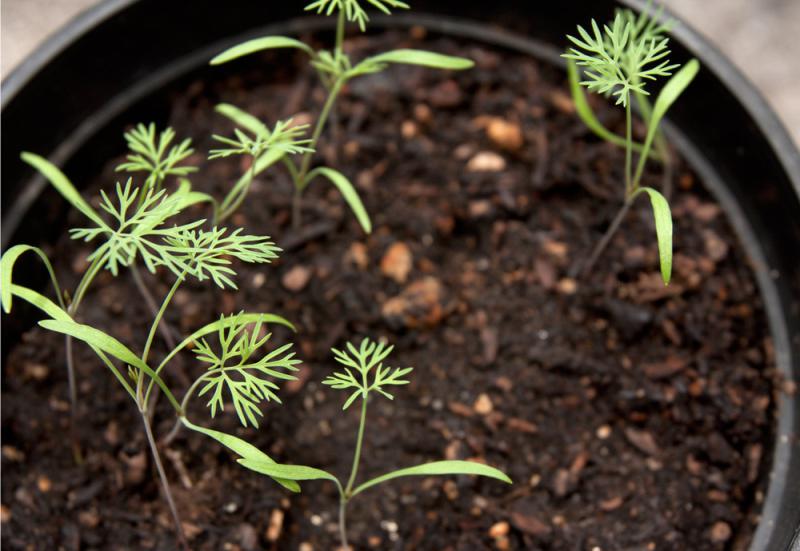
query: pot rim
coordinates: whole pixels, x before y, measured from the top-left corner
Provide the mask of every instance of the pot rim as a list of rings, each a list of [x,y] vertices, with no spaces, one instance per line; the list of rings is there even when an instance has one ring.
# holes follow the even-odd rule
[[[704,69],[710,71],[734,95],[741,106],[751,118],[776,155],[796,195],[800,198],[800,154],[786,127],[756,87],[716,47],[680,18],[665,9],[663,17],[677,22],[670,33],[699,59]],[[792,349],[783,310],[775,284],[760,250],[759,242],[737,202],[725,188],[715,169],[679,130],[670,123],[664,126],[677,147],[712,190],[722,205],[747,254],[755,260],[753,269],[764,301],[771,334],[775,342],[777,368],[788,377],[792,375]],[[71,44],[107,20],[140,0],[104,0],[79,14],[49,37],[20,63],[2,82],[2,96],[0,104],[4,109],[38,73]],[[766,497],[763,502],[760,520],[749,547],[750,551],[768,551],[777,515],[786,505],[786,491],[782,483],[789,471],[794,445],[790,444],[791,435],[797,433],[795,413],[798,399],[784,395],[778,406],[777,427]],[[468,20],[426,16],[423,12],[418,15],[396,15],[391,18],[375,16],[374,21],[380,26],[404,26],[422,22],[440,33],[468,36],[476,33],[463,30],[469,27],[476,28],[482,24]],[[501,46],[531,52],[549,62],[562,63],[553,47],[513,32],[488,29]],[[302,20],[291,20],[280,26],[286,30],[326,28],[330,25],[317,18],[307,17]],[[264,32],[263,28],[207,46],[206,50],[233,43],[245,35],[256,36]],[[647,9],[648,0],[614,0],[639,11]],[[179,61],[176,66],[185,68],[192,64]],[[494,40],[483,35],[481,39],[490,44]],[[70,155],[74,151],[63,151],[57,157]],[[143,95],[147,90],[143,87],[137,91]],[[527,48],[518,47],[527,42]]]

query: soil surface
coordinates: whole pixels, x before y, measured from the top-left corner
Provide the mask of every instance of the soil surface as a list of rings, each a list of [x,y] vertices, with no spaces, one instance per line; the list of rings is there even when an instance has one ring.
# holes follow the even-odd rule
[[[350,505],[349,536],[357,549],[533,549],[562,550],[745,549],[757,522],[772,448],[776,382],[770,337],[750,266],[720,208],[679,158],[674,165],[675,275],[668,288],[661,284],[651,211],[644,199],[631,211],[606,253],[586,277],[571,279],[568,273],[596,244],[621,203],[624,152],[593,137],[576,116],[561,72],[528,57],[413,31],[347,42],[354,57],[393,47],[421,47],[475,58],[477,68],[455,74],[400,65],[350,83],[339,103],[335,125],[323,141],[317,160],[338,168],[355,182],[373,220],[374,232],[365,236],[334,188],[319,180],[305,194],[302,230],[290,230],[291,183],[282,166],[260,176],[231,224],[272,236],[286,251],[270,266],[237,265],[240,293],[226,292],[196,282],[183,285],[165,319],[184,335],[223,314],[242,310],[279,313],[298,325],[296,336],[276,327],[273,344],[294,341],[303,363],[299,381],[282,386],[282,405],[268,403],[261,429],[240,429],[231,407],[212,421],[202,398],[192,401],[193,421],[244,436],[280,461],[318,466],[346,478],[356,435],[359,408],[341,411],[345,395],[319,384],[335,367],[328,349],[363,337],[386,338],[396,346],[389,365],[415,366],[410,385],[396,389],[394,402],[379,397],[371,401],[360,478],[436,459],[476,459],[503,469],[515,484],[465,477],[401,479],[362,494]],[[159,492],[137,409],[88,348],[76,344],[85,464],[77,467],[71,458],[63,338],[35,327],[8,348],[2,387],[2,543],[9,549],[175,549],[172,524]],[[231,454],[214,442],[184,431],[162,452],[193,550],[335,549],[338,496],[330,483],[305,482],[303,494],[291,495],[269,480],[238,466]],[[295,54],[278,52],[251,59],[186,86],[174,99],[170,125],[194,140],[200,172],[191,177],[197,188],[221,196],[248,166],[238,159],[204,161],[211,133],[230,133],[231,124],[212,110],[217,101],[231,102],[270,122],[293,115],[312,121],[325,96],[313,73]],[[151,317],[126,271],[119,279],[103,273],[82,306],[81,318],[140,350]],[[48,248],[64,286],[72,289],[86,266],[87,245],[64,238]],[[204,367],[187,354],[167,379],[179,396]],[[624,123],[619,110],[596,101],[600,119],[619,131]],[[157,435],[166,435],[175,419],[162,399],[154,424]],[[163,297],[173,279],[163,273],[145,276],[154,295]],[[86,192],[96,203],[98,188],[110,186],[118,157]],[[654,163],[645,176],[646,184],[661,187],[662,170]],[[70,214],[71,228],[87,224],[78,214]],[[162,358],[166,347],[159,341],[152,357]]]

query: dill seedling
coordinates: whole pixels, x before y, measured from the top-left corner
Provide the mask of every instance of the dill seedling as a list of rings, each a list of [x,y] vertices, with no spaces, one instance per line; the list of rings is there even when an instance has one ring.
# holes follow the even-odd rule
[[[201,380],[208,382],[200,394],[213,390],[212,413],[222,406],[223,392],[227,389],[242,422],[257,425],[258,403],[276,399],[277,384],[273,380],[291,380],[297,361],[287,345],[258,357],[270,338],[269,334],[262,336],[261,331],[265,324],[277,323],[293,328],[285,319],[269,314],[243,314],[221,318],[197,331],[173,348],[156,367],[151,367],[150,356],[156,331],[180,285],[188,278],[213,281],[219,288],[235,290],[233,260],[261,265],[276,259],[280,250],[268,237],[245,235],[239,230],[230,231],[224,228],[203,229],[204,220],[169,225],[169,220],[189,206],[209,199],[203,194],[193,192],[185,181],[174,193],[155,190],[157,180],[150,180],[144,189],[134,187],[130,179],[123,185],[118,183],[112,196],[101,191],[100,207],[107,215],[106,220],[84,200],[62,172],[43,158],[25,152],[22,157],[41,170],[70,202],[90,220],[92,226],[70,230],[72,238],[98,244],[88,257],[89,267],[77,289],[74,300],[68,304],[47,256],[41,249],[27,245],[17,245],[8,250],[0,261],[0,288],[3,310],[10,313],[13,296],[23,299],[40,309],[48,317],[38,323],[44,328],[84,342],[97,354],[138,408],[166,501],[172,514],[179,543],[186,548],[180,517],[174,502],[152,429],[151,415],[157,387],[166,397],[179,419],[184,417],[184,407],[163,380],[162,373],[180,351],[197,342],[197,360],[211,365]],[[139,260],[153,273],[160,267],[172,273],[174,281],[155,314],[146,339],[139,354],[101,329],[80,323],[75,318],[76,308],[96,274],[105,269],[116,277],[123,268],[132,267]],[[13,269],[18,258],[27,251],[37,254],[44,263],[56,292],[56,302],[13,280]],[[219,336],[220,350],[209,344],[204,338],[215,331]],[[230,358],[239,358],[231,365]]]
[[[147,173],[143,192],[137,194],[137,208],[148,197],[153,201],[169,176],[182,178],[195,171],[196,167],[181,165],[193,152],[189,138],[174,146],[175,131],[168,127],[157,135],[155,124],[146,125],[141,124],[124,135],[130,151],[126,162],[117,167],[117,171],[124,170]],[[95,224],[97,232],[108,228],[105,223],[80,195],[69,180],[60,170],[45,159],[32,153],[22,153],[22,160],[41,173],[66,200]],[[71,336],[66,336],[65,341],[65,353],[68,381],[71,423],[70,434],[73,456],[77,463],[82,463],[82,453],[76,430],[78,420],[77,407],[77,393]],[[58,302],[71,316],[75,316],[86,293],[102,268],[102,260],[96,253],[71,296],[58,290]],[[182,181],[181,193],[175,196],[183,198],[184,203],[170,212],[170,216],[197,202],[212,200],[204,194],[189,192],[189,181]],[[129,267],[138,290],[155,316],[157,306],[134,262]],[[174,346],[171,332],[164,322],[157,327],[168,345]],[[26,251],[33,251],[44,259],[44,253],[38,249],[29,247],[25,249],[14,248],[17,256]],[[166,202],[158,207],[163,211],[175,202]],[[105,197],[103,209],[112,208]],[[51,277],[55,283],[53,270],[48,266]],[[112,262],[116,276],[116,263]],[[127,203],[126,210],[133,205]]]
[[[116,167],[116,171],[139,172],[147,173],[142,199],[150,189],[156,192],[161,190],[165,180],[169,177],[184,177],[193,172],[198,171],[196,167],[179,164],[188,158],[194,151],[191,147],[191,139],[187,138],[178,144],[171,145],[175,135],[175,131],[168,127],[156,137],[156,127],[153,122],[148,125],[140,124],[124,134],[130,152],[125,162]]]
[[[660,132],[659,126],[666,112],[691,82],[699,70],[699,63],[694,59],[678,70],[679,66],[669,62],[669,39],[665,36],[668,26],[659,24],[657,19],[644,12],[637,17],[631,10],[619,10],[612,24],[601,27],[592,19],[590,31],[578,26],[578,37],[568,36],[573,45],[563,56],[567,59],[572,92],[578,113],[592,131],[609,142],[625,148],[624,186],[624,204],[589,258],[580,268],[582,272],[588,271],[595,263],[619,227],[635,199],[644,193],[649,196],[654,215],[660,259],[661,274],[665,284],[669,284],[672,268],[672,219],[668,201],[658,190],[640,185],[647,158],[656,157],[669,167],[669,150]],[[591,111],[580,86],[615,99],[616,104],[624,107],[626,115],[626,132],[623,138],[604,128]],[[635,100],[647,126],[647,134],[643,144],[635,143],[632,134],[632,104]],[[647,83],[670,76],[652,107],[648,100]],[[633,163],[634,152],[640,155],[634,169]],[[579,67],[583,68],[585,80],[580,81]]]
[[[351,470],[346,482],[321,469],[298,465],[278,464],[255,447],[243,440],[228,434],[203,428],[183,419],[185,425],[216,440],[240,456],[239,463],[249,469],[270,477],[291,490],[300,491],[297,481],[324,480],[333,482],[340,494],[339,520],[339,531],[343,547],[347,549],[347,506],[352,499],[363,491],[396,478],[410,476],[455,475],[463,474],[483,476],[511,483],[510,479],[498,469],[474,462],[449,460],[433,462],[393,471],[356,485],[367,417],[367,406],[370,399],[379,396],[392,400],[391,388],[409,384],[407,377],[412,371],[411,367],[400,368],[384,366],[384,362],[394,348],[382,343],[377,343],[365,338],[358,347],[348,342],[345,350],[332,350],[335,360],[344,367],[326,378],[322,383],[332,388],[350,393],[343,404],[343,411],[361,399],[361,412]]]
[[[449,70],[463,70],[474,66],[471,60],[414,49],[400,49],[369,57],[356,63],[345,53],[343,47],[347,22],[356,23],[361,31],[365,31],[369,18],[363,4],[367,3],[385,14],[391,14],[391,9],[409,9],[407,4],[397,0],[317,0],[305,6],[306,11],[337,17],[336,36],[333,49],[316,51],[306,44],[293,38],[280,36],[271,36],[253,39],[237,45],[219,54],[211,60],[211,65],[219,65],[256,52],[280,48],[295,48],[307,54],[327,92],[327,96],[309,139],[304,145],[306,150],[302,151],[299,163],[284,153],[267,150],[259,157],[245,148],[239,148],[239,153],[254,156],[250,169],[237,183],[230,194],[245,194],[254,176],[281,160],[289,172],[294,185],[294,194],[292,206],[292,222],[295,229],[301,225],[301,204],[303,191],[319,177],[327,180],[336,187],[350,207],[365,232],[372,232],[370,219],[354,186],[341,172],[329,167],[312,167],[313,155],[326,124],[331,116],[338,97],[346,83],[359,76],[381,72],[392,64],[409,64]],[[265,135],[264,125],[254,117],[231,105],[223,104],[217,110],[256,137]],[[242,199],[226,201],[234,208]],[[228,215],[232,211],[229,207],[221,215]]]

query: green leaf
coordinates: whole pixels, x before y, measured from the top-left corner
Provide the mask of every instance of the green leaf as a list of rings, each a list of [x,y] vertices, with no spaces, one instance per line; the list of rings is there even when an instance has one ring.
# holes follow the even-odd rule
[[[178,206],[175,208],[179,211],[194,205],[206,202],[211,204],[216,209],[217,202],[215,198],[208,194],[201,192],[191,190],[191,182],[187,179],[181,179],[178,190],[173,195],[175,198]]]
[[[331,474],[323,470],[307,466],[280,464],[262,461],[246,458],[242,458],[237,461],[244,467],[264,475],[295,481],[316,480],[329,480],[339,485],[338,479]]]
[[[40,248],[28,245],[21,244],[13,247],[7,250],[0,260],[0,293],[2,301],[2,307],[7,314],[11,311],[12,299],[12,280],[13,268],[18,258],[26,252],[30,251],[36,253],[44,263],[49,274],[52,282],[55,289],[57,298],[62,308],[65,308],[62,300],[60,287],[56,278],[55,273],[47,256]]]
[[[602,124],[596,117],[589,104],[585,93],[580,83],[580,74],[576,62],[571,59],[567,59],[567,65],[568,77],[571,93],[577,114],[587,127],[599,137],[604,140],[622,148],[626,147],[626,142],[625,138],[614,133],[605,128]],[[633,143],[633,151],[641,153],[643,144]],[[656,156],[652,152],[650,156]]]
[[[410,49],[398,49],[368,58],[367,62],[382,64],[387,63],[408,64],[440,69],[459,70],[465,70],[474,67],[474,61],[461,57],[451,56],[422,50]]]
[[[652,115],[645,143],[647,149],[652,142],[657,129],[661,120],[672,105],[680,96],[694,79],[699,72],[700,64],[696,59],[692,59],[676,73],[666,84],[658,96],[653,107]]]
[[[266,453],[244,440],[229,434],[195,425],[183,416],[180,421],[188,428],[203,434],[217,441],[244,459],[257,462],[261,464],[276,464]],[[301,491],[299,484],[286,478],[273,477],[274,480],[289,490],[297,493]]]
[[[368,214],[363,204],[354,187],[344,175],[333,169],[326,167],[320,167],[313,170],[307,177],[306,184],[311,182],[315,176],[319,175],[324,177],[331,181],[337,188],[350,207],[366,234],[370,234],[372,230],[372,225]]]
[[[253,324],[258,323],[283,325],[296,333],[296,327],[290,322],[281,316],[267,313],[241,313],[224,317],[197,330],[184,340],[177,348],[181,348],[198,339],[213,332],[223,330],[235,325],[246,324]]]
[[[251,324],[260,322],[266,324],[277,324],[285,326],[294,332],[297,332],[295,326],[283,317],[277,315],[266,313],[239,313],[239,314],[223,317],[199,329],[186,338],[169,353],[157,368],[156,372],[160,373],[161,369],[181,350],[205,336],[213,332],[217,332],[238,324]]]
[[[150,367],[128,348],[115,338],[101,331],[90,326],[77,323],[71,320],[60,320],[52,319],[39,321],[39,325],[49,330],[71,336],[86,343],[90,346],[98,349],[145,373],[157,383],[177,411],[181,411],[180,406],[172,393],[163,381]]]
[[[304,7],[306,11],[315,11],[319,14],[331,15],[336,11],[344,14],[348,21],[356,22],[363,33],[366,28],[366,24],[369,20],[368,14],[362,7],[359,0],[316,0]],[[390,8],[401,9],[409,9],[409,5],[399,0],[367,0],[368,3],[382,12],[387,15],[391,14]]]
[[[692,59],[676,73],[672,77],[666,84],[658,96],[653,107],[651,118],[649,122],[648,131],[644,144],[644,151],[648,152],[650,151],[661,121],[670,107],[681,95],[693,80],[699,71],[700,65],[696,59]],[[636,171],[633,182],[639,182],[643,171],[645,158],[641,157],[638,163]]]
[[[292,344],[286,344],[265,354],[259,359],[255,359],[256,354],[271,338],[271,332],[261,337],[262,321],[250,324],[235,316],[238,322],[218,331],[216,345],[211,345],[202,337],[193,351],[197,359],[208,365],[207,370],[200,378],[206,384],[198,391],[198,397],[211,392],[208,404],[213,418],[217,411],[225,409],[225,390],[230,395],[236,412],[243,426],[252,425],[258,427],[258,417],[263,415],[258,406],[263,401],[281,401],[276,393],[279,389],[277,381],[297,380],[290,372],[297,371],[300,360],[294,358],[295,353],[290,351]]]
[[[270,132],[267,126],[254,116],[231,104],[225,103],[220,103],[215,107],[215,111],[231,120],[237,125],[245,129],[258,136],[262,135],[264,136],[269,135]]]
[[[492,478],[511,484],[511,479],[498,469],[475,462],[455,461],[439,461],[391,472],[368,481],[360,485],[352,492],[352,497],[371,487],[396,478],[408,476],[456,475],[474,475]]]
[[[672,242],[673,226],[670,208],[668,203],[662,194],[654,189],[647,187],[641,187],[633,197],[645,191],[649,195],[654,215],[660,260],[662,278],[665,284],[669,284],[672,268]]]
[[[169,176],[184,176],[197,170],[195,166],[179,165],[191,156],[194,151],[191,147],[191,139],[186,139],[170,147],[177,133],[169,126],[157,135],[155,122],[148,125],[140,123],[135,128],[124,134],[130,152],[127,156],[125,162],[116,167],[115,171],[144,172],[148,174],[144,188],[148,190],[159,191],[164,180]]]
[[[57,189],[66,200],[101,228],[108,229],[108,227],[95,210],[86,202],[73,185],[61,170],[47,160],[40,156],[29,152],[23,152],[21,155],[22,160],[33,167],[49,180],[52,185]]]
[[[232,214],[247,194],[255,176],[260,174],[279,161],[286,155],[285,151],[278,149],[269,149],[259,156],[255,162],[255,166],[251,170],[247,170],[239,179],[223,200],[218,209],[219,212],[218,221],[223,220]]]
[[[280,36],[270,36],[249,40],[226,50],[215,57],[210,61],[210,65],[219,65],[249,54],[268,49],[285,48],[295,48],[300,49],[313,57],[315,53],[309,46],[298,40],[292,38]]]
[[[70,317],[65,310],[60,307],[44,296],[26,287],[14,284],[10,284],[10,288],[12,294],[28,302],[41,310],[53,319],[65,321],[71,321]]]

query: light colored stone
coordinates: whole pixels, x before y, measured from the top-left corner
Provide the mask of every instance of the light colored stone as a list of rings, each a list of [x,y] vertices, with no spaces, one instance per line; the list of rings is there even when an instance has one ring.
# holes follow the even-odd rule
[[[310,280],[312,273],[309,268],[301,265],[299,265],[292,268],[283,275],[282,282],[283,286],[288,290],[294,292],[298,292],[304,289]]]
[[[506,162],[504,158],[498,154],[490,151],[481,151],[474,155],[467,163],[467,170],[470,172],[498,172],[503,171],[506,167]]]
[[[410,249],[404,242],[396,242],[387,250],[382,259],[380,265],[382,274],[401,284],[406,282],[413,265],[413,257]]]

